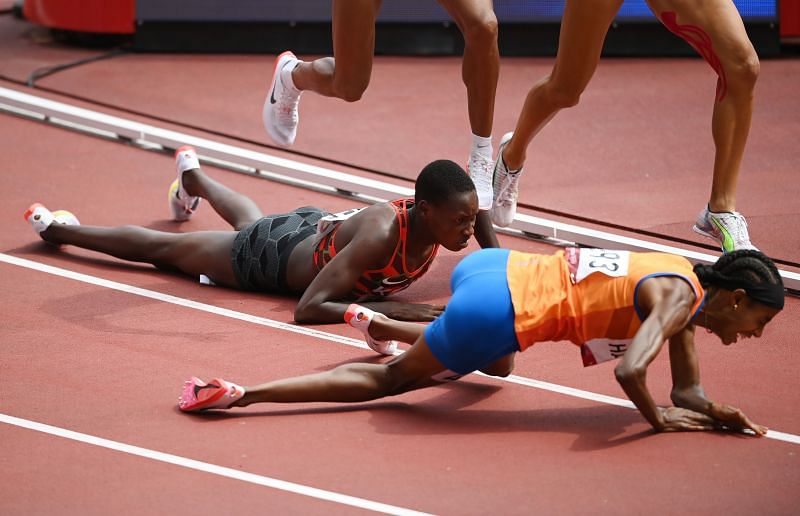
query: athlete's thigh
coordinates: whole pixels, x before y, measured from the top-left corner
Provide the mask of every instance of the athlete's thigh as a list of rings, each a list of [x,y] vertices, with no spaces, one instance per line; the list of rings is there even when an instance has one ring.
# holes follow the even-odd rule
[[[620,7],[623,0],[603,0],[587,2],[586,0],[566,0],[560,30],[559,43],[556,60],[551,77],[556,83],[574,90],[582,91],[590,80],[597,66],[608,29]]]
[[[238,283],[235,277],[231,261],[231,251],[237,232],[233,231],[200,231],[180,235],[171,253],[173,255],[170,261],[184,273],[197,278],[202,274],[208,276],[217,284],[230,287],[238,287]]]
[[[494,13],[492,0],[438,0],[438,2],[448,13],[463,33],[465,27],[468,27],[475,23],[481,23],[491,21],[496,21],[496,17]]]
[[[437,380],[433,378],[448,369],[438,361],[431,351],[425,339],[424,334],[421,334],[411,348],[393,359],[387,364],[390,377],[396,388],[398,393],[404,392],[440,384],[443,380]]]
[[[371,74],[375,42],[375,23],[381,4],[381,0],[333,0],[332,27],[335,64],[334,79],[339,82],[367,84]]]
[[[714,59],[714,55],[718,56],[722,61],[737,60],[755,56],[755,51],[747,35],[741,16],[731,0],[647,0],[648,4],[655,15],[668,29],[688,42],[706,59]],[[712,48],[703,48],[705,37],[710,38]]]

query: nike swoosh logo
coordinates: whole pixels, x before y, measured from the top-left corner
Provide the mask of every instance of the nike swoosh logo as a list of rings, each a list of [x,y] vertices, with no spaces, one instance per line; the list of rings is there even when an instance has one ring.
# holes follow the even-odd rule
[[[271,104],[275,104],[276,102],[276,100],[274,96],[275,86],[274,84],[273,86],[270,97],[270,102]],[[279,76],[277,80],[281,80]]]
[[[489,146],[491,144],[480,145],[480,144],[476,147],[481,148],[485,148]]]
[[[395,279],[396,277],[394,278],[385,278],[382,280],[382,284],[387,286],[391,286],[400,285],[409,280],[405,277],[401,277],[399,281]]]
[[[271,105],[276,103],[276,98],[275,100],[274,94],[278,81],[280,81],[282,86],[282,80],[280,74],[282,70],[282,67],[280,70],[276,70],[276,74],[278,74],[278,75],[275,81],[275,84],[273,85],[270,97],[270,101]]]

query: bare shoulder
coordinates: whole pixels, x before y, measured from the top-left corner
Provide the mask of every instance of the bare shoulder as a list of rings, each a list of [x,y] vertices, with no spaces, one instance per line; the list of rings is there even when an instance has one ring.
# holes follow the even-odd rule
[[[658,305],[665,305],[679,309],[683,308],[690,309],[696,300],[696,295],[693,289],[687,281],[677,276],[655,276],[643,280],[639,287],[636,301],[639,308],[647,314]]]
[[[394,251],[399,234],[399,225],[397,224],[395,210],[389,203],[384,202],[369,206],[350,218],[343,222],[337,233],[336,242],[337,248],[341,249],[351,243],[357,243],[360,251],[374,250],[381,254]]]

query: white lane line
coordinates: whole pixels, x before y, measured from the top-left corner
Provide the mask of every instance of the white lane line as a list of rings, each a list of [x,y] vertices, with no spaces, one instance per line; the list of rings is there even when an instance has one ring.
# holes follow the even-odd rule
[[[410,515],[424,515],[428,514],[409,509],[324,490],[213,464],[98,437],[0,413],[0,422],[19,427],[125,453],[216,475],[322,500],[387,514]]]
[[[239,147],[67,104],[0,86],[0,110],[22,111],[38,118],[49,117],[51,122],[85,128],[92,131],[118,135],[141,142],[175,148],[185,145],[193,145],[202,157],[208,157],[268,172],[274,177],[284,177],[351,192],[378,199],[389,199],[401,196],[413,195],[413,189],[406,187],[355,175]],[[678,247],[648,241],[520,213],[516,217],[510,228],[528,233],[603,248],[666,252],[686,257],[691,260],[709,263],[715,263],[719,255],[689,250]],[[800,289],[800,273],[778,269],[787,288]]]
[[[363,341],[353,339],[306,327],[294,325],[219,307],[129,285],[99,278],[9,255],[0,252],[0,261],[10,264],[58,276],[141,296],[177,305],[269,327],[279,329],[365,349],[370,349]],[[512,375],[505,378],[493,378],[497,380],[531,387],[607,404],[634,409],[635,407],[630,401],[623,399],[542,381]],[[800,445],[800,436],[771,430],[765,437]]]

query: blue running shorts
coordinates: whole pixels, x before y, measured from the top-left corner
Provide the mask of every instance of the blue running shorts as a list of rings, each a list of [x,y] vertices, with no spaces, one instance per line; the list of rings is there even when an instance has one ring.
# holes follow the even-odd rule
[[[445,311],[425,329],[424,336],[429,347],[436,358],[451,371],[463,375],[480,369],[511,353],[519,351],[519,346],[514,329],[514,312],[506,274],[509,249],[490,249],[475,252],[464,258],[456,267],[451,276],[451,289],[453,293]]]

